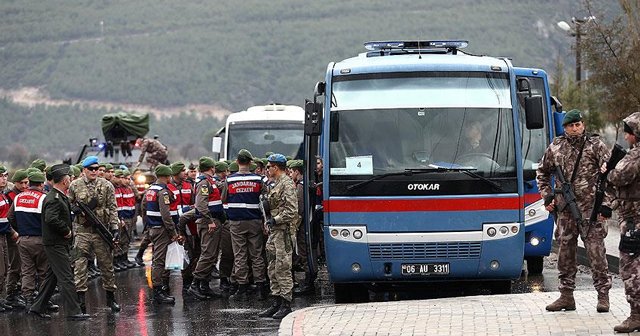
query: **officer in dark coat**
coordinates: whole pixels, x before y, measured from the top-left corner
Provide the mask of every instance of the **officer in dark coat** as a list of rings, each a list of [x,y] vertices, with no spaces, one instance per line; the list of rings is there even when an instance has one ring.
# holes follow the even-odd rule
[[[44,281],[36,298],[29,312],[44,318],[50,318],[45,309],[57,285],[60,290],[67,315],[69,319],[86,319],[90,316],[82,313],[79,299],[76,293],[71,265],[70,252],[73,234],[70,205],[68,199],[65,194],[71,182],[69,165],[64,164],[53,165],[50,173],[53,179],[53,187],[44,199],[42,214],[42,239],[49,265]]]

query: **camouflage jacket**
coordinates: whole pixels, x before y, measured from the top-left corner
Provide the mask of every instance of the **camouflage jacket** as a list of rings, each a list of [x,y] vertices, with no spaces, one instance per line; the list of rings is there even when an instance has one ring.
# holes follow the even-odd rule
[[[95,197],[97,200],[97,205],[93,210],[96,215],[109,230],[117,230],[119,223],[114,188],[112,184],[105,179],[99,177],[90,183],[86,176],[82,176],[84,177],[74,180],[71,184],[68,191],[69,202],[73,205],[76,201],[80,201],[86,204],[90,203],[91,199]],[[75,214],[74,222],[77,232],[94,232],[92,228],[83,226],[87,223],[84,215]]]
[[[556,166],[561,167],[566,181],[571,184],[576,197],[576,202],[582,214],[583,219],[588,219],[592,211],[599,169],[608,159],[610,151],[597,134],[577,137],[559,136],[553,142],[545,151],[537,170],[537,181],[540,193],[546,205],[554,198],[557,211],[569,211],[563,197],[560,192],[555,193],[551,185],[551,179]],[[582,145],[585,140],[584,148],[577,170],[575,180],[571,183],[571,179]],[[609,206],[613,198],[612,193],[606,193],[603,204]],[[556,177],[556,188],[560,188],[560,183]]]
[[[616,198],[619,202],[618,209],[621,219],[635,217],[636,224],[640,224],[640,145],[635,144],[623,159],[616,165],[615,169],[611,170],[608,176],[608,181],[613,185],[616,190]]]
[[[143,140],[140,148],[141,152],[141,153],[138,160],[140,162],[142,161],[145,155],[145,153],[155,153],[162,154],[166,155],[167,151],[167,148],[160,141],[153,139],[146,139],[144,140]]]
[[[276,230],[283,230],[289,227],[294,233],[296,228],[298,220],[298,202],[296,188],[294,183],[290,177],[283,173],[279,178],[275,180],[273,185],[269,190],[268,195],[268,199],[271,215],[277,224],[271,229]]]

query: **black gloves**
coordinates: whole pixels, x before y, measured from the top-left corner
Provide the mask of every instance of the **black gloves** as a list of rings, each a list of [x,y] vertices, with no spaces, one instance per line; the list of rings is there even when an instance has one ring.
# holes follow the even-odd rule
[[[600,208],[600,213],[603,217],[607,218],[611,218],[612,216],[612,210],[610,207],[603,205]]]

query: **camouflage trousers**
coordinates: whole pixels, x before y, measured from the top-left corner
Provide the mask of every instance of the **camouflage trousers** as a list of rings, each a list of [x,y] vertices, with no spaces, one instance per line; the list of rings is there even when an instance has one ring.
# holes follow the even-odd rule
[[[115,281],[115,277],[113,265],[113,254],[109,247],[97,233],[77,233],[74,245],[74,254],[76,258],[74,265],[74,280],[77,291],[85,292],[88,290],[87,281],[88,274],[87,273],[88,259],[90,256],[90,251],[93,250],[97,260],[97,265],[101,272],[102,282],[103,288],[108,291],[114,291],[117,289]]]
[[[120,246],[121,251],[119,256],[126,256],[128,252],[133,234],[133,229],[135,225],[136,217],[132,217],[134,218],[122,219],[125,225],[121,225],[119,229],[119,241],[118,245]]]
[[[628,253],[620,251],[619,273],[624,284],[626,299],[629,302],[632,312],[636,312],[640,311],[640,258],[637,254],[634,256]]]
[[[580,233],[574,220],[570,215],[563,212],[558,215],[556,221],[557,225],[555,233],[555,238],[558,243],[558,259],[559,283],[558,287],[560,291],[573,291],[575,288],[575,280],[577,272],[577,259],[576,255],[577,247],[577,240]],[[585,237],[582,237],[589,261],[591,266],[593,282],[595,289],[600,293],[607,293],[612,285],[611,278],[608,273],[608,263],[606,257],[606,250],[604,244],[604,239],[607,234],[606,223],[599,222],[590,224]]]
[[[293,249],[290,235],[288,231],[280,229],[271,231],[268,238],[266,248],[266,252],[268,264],[268,275],[270,279],[270,288],[272,296],[279,296],[288,301],[292,300],[293,281],[291,272],[292,268],[292,257]]]
[[[155,168],[158,164],[163,164],[166,162],[167,158],[167,153],[165,152],[152,152],[154,153],[149,153],[145,159],[151,169]]]

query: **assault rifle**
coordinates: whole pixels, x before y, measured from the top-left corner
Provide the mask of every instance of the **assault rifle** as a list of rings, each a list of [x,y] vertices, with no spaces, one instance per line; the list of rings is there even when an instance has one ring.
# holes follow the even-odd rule
[[[560,183],[560,188],[553,191],[557,193],[559,192],[562,194],[565,201],[566,205],[569,209],[573,218],[576,222],[579,230],[584,238],[582,239],[586,239],[586,235],[583,235],[582,228],[582,224],[583,220],[581,212],[577,205],[576,198],[575,194],[572,187],[570,183],[566,181],[564,174],[560,166],[556,166],[554,170],[554,174]]]
[[[259,207],[262,214],[263,219],[264,223],[270,223],[271,216],[270,207],[267,197],[263,194],[262,193],[259,197]],[[271,227],[268,228],[271,229]]]
[[[616,164],[626,155],[626,151],[618,143],[613,147],[610,158],[606,164],[606,171],[599,174],[596,186],[596,190],[593,207],[590,217],[590,222],[596,222],[597,216],[603,203],[608,173],[615,168]]]
[[[104,242],[108,245],[111,250],[113,250],[117,247],[121,251],[120,247],[114,244],[114,238],[110,231],[107,228],[88,205],[80,201],[76,201],[77,205],[87,220],[96,230],[98,234]]]

